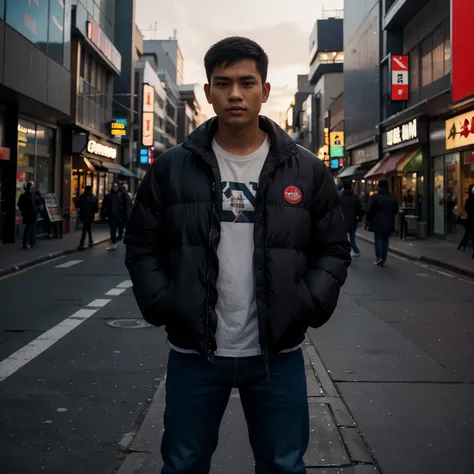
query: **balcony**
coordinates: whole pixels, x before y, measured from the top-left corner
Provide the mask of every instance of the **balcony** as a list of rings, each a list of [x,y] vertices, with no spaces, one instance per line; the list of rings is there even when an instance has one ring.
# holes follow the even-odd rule
[[[324,74],[333,73],[343,73],[344,53],[342,52],[321,52],[317,54],[310,67],[310,70],[308,75],[309,79],[311,85],[315,85]]]
[[[112,98],[101,92],[83,79],[79,77],[79,90],[76,103],[76,120],[77,124],[82,125],[92,130],[97,131],[105,135],[109,135],[108,126],[112,119]]]
[[[428,2],[427,0],[385,0],[385,14],[383,24],[383,29],[390,30],[399,29],[406,25]]]

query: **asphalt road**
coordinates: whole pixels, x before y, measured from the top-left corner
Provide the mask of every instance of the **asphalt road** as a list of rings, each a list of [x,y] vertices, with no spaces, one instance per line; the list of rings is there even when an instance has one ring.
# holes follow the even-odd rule
[[[106,252],[103,245],[89,251],[77,253],[0,280],[0,467],[1,474],[79,474],[113,474],[125,457],[123,447],[139,427],[149,403],[164,373],[168,350],[163,329],[119,327],[140,318],[129,284],[122,247],[115,253]],[[472,474],[474,470],[474,431],[474,284],[467,279],[391,256],[386,268],[374,267],[372,247],[361,242],[362,257],[354,261],[336,313],[327,325],[309,334],[338,390],[344,399],[383,473],[402,474]],[[236,460],[246,434],[241,428],[234,445],[225,447],[225,453]]]
[[[118,324],[134,324],[126,319],[140,318],[131,290],[127,289],[120,295],[109,296],[105,293],[118,286],[129,286],[127,273],[123,263],[124,253],[123,247],[115,253],[106,252],[104,244],[96,248],[48,263],[0,281],[1,316],[0,321],[0,359],[3,369],[14,367],[14,361],[5,359],[29,343],[27,357],[35,354],[33,341],[55,326],[48,344],[64,332],[58,324],[65,320],[79,325],[9,376],[0,382],[0,470],[2,474],[63,473],[108,474],[114,472],[124,457],[120,443],[128,440],[127,434],[137,430],[159,382],[164,375],[168,351],[164,331],[152,327],[135,329],[114,326]],[[84,318],[84,307],[89,313],[97,311],[88,318]],[[67,267],[74,260],[84,260]],[[23,354],[17,354],[19,359],[24,361]]]

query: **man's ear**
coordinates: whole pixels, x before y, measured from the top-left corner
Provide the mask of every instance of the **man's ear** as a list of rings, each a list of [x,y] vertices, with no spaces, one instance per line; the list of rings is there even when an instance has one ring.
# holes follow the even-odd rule
[[[211,86],[208,83],[204,85],[204,90],[206,97],[207,100],[209,104],[212,104],[212,101],[210,91]]]
[[[270,95],[271,87],[271,86],[269,82],[266,82],[263,86],[263,90],[262,103],[266,103],[268,100]]]

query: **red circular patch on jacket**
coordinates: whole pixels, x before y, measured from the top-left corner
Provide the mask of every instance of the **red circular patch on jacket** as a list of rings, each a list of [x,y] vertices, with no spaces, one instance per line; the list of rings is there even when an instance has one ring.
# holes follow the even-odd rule
[[[295,186],[288,186],[284,191],[284,197],[287,202],[291,204],[297,204],[301,202],[302,198],[302,193],[300,189]]]

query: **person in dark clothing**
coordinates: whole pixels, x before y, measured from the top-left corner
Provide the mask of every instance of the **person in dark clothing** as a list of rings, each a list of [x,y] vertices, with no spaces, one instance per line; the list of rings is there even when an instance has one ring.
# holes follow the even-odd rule
[[[119,234],[118,239],[121,240],[123,239],[124,231],[126,229],[129,220],[133,202],[130,193],[128,192],[128,188],[126,184],[123,184],[120,190],[123,199],[123,203],[122,214],[119,225]]]
[[[463,220],[463,224],[465,231],[464,235],[457,249],[463,248],[465,251],[468,243],[469,237],[471,237],[473,248],[473,252],[472,257],[474,260],[474,184],[469,186],[468,197],[466,201],[464,206],[464,210],[466,214],[466,219]]]
[[[383,266],[386,262],[388,254],[390,236],[394,230],[395,226],[395,216],[397,215],[399,208],[396,198],[389,192],[388,181],[382,178],[378,183],[378,192],[371,199],[367,213],[368,231],[374,232],[375,240],[376,265]]]
[[[113,245],[106,250],[116,250],[117,234],[118,227],[120,223],[120,220],[123,214],[124,202],[122,193],[119,190],[119,185],[116,181],[112,186],[111,192],[105,196],[102,205],[102,214],[104,219],[108,222],[110,230],[112,244]]]
[[[88,235],[89,241],[89,246],[93,246],[92,225],[95,215],[98,211],[98,202],[92,191],[92,186],[86,186],[83,194],[79,198],[76,204],[79,212],[79,217],[83,224],[83,226],[79,249],[84,249],[84,246],[86,235]]]
[[[343,189],[340,195],[341,206],[344,217],[345,227],[348,234],[352,250],[352,257],[359,257],[361,254],[356,242],[356,233],[358,222],[363,217],[363,208],[358,196],[354,193],[351,180],[345,180],[343,183]]]
[[[304,360],[301,348],[308,327],[319,327],[329,319],[335,309],[351,258],[338,192],[328,168],[315,155],[299,146],[274,122],[258,114],[271,93],[267,80],[268,56],[258,44],[246,38],[234,37],[222,40],[210,48],[204,60],[208,79],[204,92],[217,115],[193,131],[182,144],[165,151],[152,165],[139,187],[125,237],[127,266],[136,300],[145,320],[156,326],[166,326],[170,351],[167,373],[162,454],[165,474],[208,473],[218,440],[219,427],[233,387],[239,387],[255,458],[256,472],[290,474],[305,473],[304,455],[309,441],[309,418]]]
[[[31,181],[26,184],[24,193],[20,197],[17,205],[22,215],[24,227],[23,240],[23,249],[35,248],[39,247],[36,243],[36,232],[37,216],[40,203],[34,190],[34,182]]]

